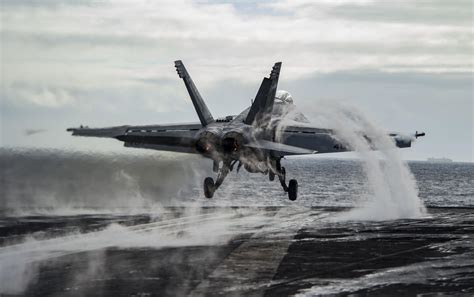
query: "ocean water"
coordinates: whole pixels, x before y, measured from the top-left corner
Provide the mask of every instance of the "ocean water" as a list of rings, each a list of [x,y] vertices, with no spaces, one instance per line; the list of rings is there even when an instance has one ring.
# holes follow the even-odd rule
[[[268,295],[288,295],[313,296],[371,292],[377,295],[415,295],[428,292],[450,293],[472,292],[474,257],[473,231],[474,183],[474,163],[448,163],[408,162],[409,168],[416,180],[415,191],[428,210],[422,217],[394,219],[391,210],[375,203],[377,216],[373,217],[374,209],[354,221],[350,215],[363,208],[372,193],[367,169],[361,160],[328,159],[315,156],[286,158],[283,163],[287,170],[288,179],[295,178],[299,181],[299,198],[290,202],[277,181],[270,182],[265,175],[233,171],[212,199],[205,198],[202,192],[203,178],[216,175],[211,170],[211,161],[195,156],[133,150],[128,154],[104,154],[47,150],[12,150],[0,149],[0,294],[12,294],[16,296],[114,296],[119,292],[125,295],[146,296],[168,296],[185,295],[196,289],[224,292],[229,289],[247,297],[246,290],[266,288]],[[214,270],[218,272],[225,266],[229,282],[208,282]],[[261,267],[273,267],[272,273],[248,273]],[[242,255],[255,258],[242,260]],[[276,286],[269,287],[271,279]]]
[[[231,172],[225,182],[212,199],[206,199],[202,192],[202,181],[207,176],[216,177],[211,170],[211,161],[195,156],[154,152],[122,154],[106,154],[84,153],[55,150],[23,150],[1,149],[0,154],[1,173],[0,180],[0,208],[3,215],[14,215],[42,213],[51,214],[72,214],[83,211],[136,213],[152,211],[163,206],[239,206],[258,205],[265,206],[298,205],[307,207],[314,206],[332,206],[357,207],[368,197],[369,191],[367,177],[360,160],[318,158],[318,156],[302,157],[290,157],[282,161],[287,170],[287,180],[294,178],[299,182],[299,198],[294,202],[289,201],[277,180],[270,182],[265,175],[248,173],[244,170]],[[427,207],[474,207],[474,163],[446,163],[408,162],[409,167],[415,178],[420,198]]]

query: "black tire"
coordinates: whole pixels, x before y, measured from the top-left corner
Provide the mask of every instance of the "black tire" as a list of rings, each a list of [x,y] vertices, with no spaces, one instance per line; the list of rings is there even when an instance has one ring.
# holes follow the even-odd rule
[[[275,179],[275,173],[271,171],[269,171],[268,175],[269,173],[269,179],[270,181],[274,181]]]
[[[204,181],[204,194],[206,198],[212,198],[214,193],[214,180],[210,177],[206,177]]]
[[[298,184],[297,180],[293,179],[292,178],[289,182],[288,191],[289,200],[294,201],[297,199],[298,185]]]

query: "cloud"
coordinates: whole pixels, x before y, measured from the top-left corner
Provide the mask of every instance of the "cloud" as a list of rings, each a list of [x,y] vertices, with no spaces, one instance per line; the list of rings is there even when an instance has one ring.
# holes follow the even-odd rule
[[[54,108],[59,106],[68,105],[72,103],[74,99],[68,91],[63,89],[59,89],[49,88],[45,87],[40,89],[35,89],[24,87],[22,87],[18,90],[14,89],[10,90],[16,98],[27,103],[31,103],[37,105],[41,105]]]
[[[26,136],[30,136],[41,133],[47,131],[44,129],[25,129],[24,131]]]
[[[243,109],[255,94],[262,76],[267,75],[274,62],[283,61],[281,87],[295,94],[296,104],[311,103],[315,96],[357,97],[367,108],[382,109],[387,101],[371,93],[375,90],[385,96],[398,100],[376,85],[401,84],[400,96],[411,97],[417,107],[426,103],[424,96],[440,94],[436,101],[448,104],[455,85],[463,90],[456,98],[465,97],[461,104],[452,106],[459,109],[463,121],[455,124],[458,129],[469,120],[469,106],[464,102],[472,96],[473,40],[471,2],[467,1],[416,0],[412,1],[325,0],[234,1],[208,0],[144,1],[23,1],[3,0],[0,15],[2,22],[1,31],[2,123],[8,136],[18,140],[21,129],[38,126],[32,119],[48,122],[46,136],[55,122],[65,126],[91,121],[97,125],[173,122],[194,120],[193,107],[181,82],[174,71],[173,60],[182,59],[213,112],[222,116]],[[407,114],[404,120],[413,115],[408,103],[407,107],[397,106],[396,111]],[[430,107],[437,117],[443,113],[444,105]]]
[[[9,94],[8,98],[46,106],[66,105],[82,99],[71,97],[74,89],[89,89],[100,88],[107,90],[130,86],[137,79],[176,79],[172,64],[173,60],[181,58],[192,67],[192,73],[198,73],[200,83],[204,88],[228,78],[249,82],[266,73],[274,61],[284,60],[285,75],[292,78],[304,77],[316,72],[331,72],[366,68],[385,71],[464,72],[472,70],[472,20],[463,15],[459,17],[458,11],[468,11],[469,3],[449,4],[437,1],[399,2],[387,4],[370,1],[279,1],[257,5],[261,8],[256,15],[242,9],[243,4],[235,4],[225,1],[196,2],[181,0],[177,1],[94,1],[64,2],[60,1],[2,2],[2,74],[5,88]],[[18,85],[34,85],[29,90],[22,90]],[[94,103],[99,97],[87,101]],[[438,22],[429,21],[435,17]]]

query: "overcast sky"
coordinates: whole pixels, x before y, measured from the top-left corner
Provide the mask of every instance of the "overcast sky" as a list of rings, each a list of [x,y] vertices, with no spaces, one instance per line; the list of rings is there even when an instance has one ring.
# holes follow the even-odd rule
[[[213,114],[219,116],[238,113],[250,104],[264,75],[268,74],[274,62],[283,61],[279,87],[292,93],[296,105],[315,112],[320,101],[344,102],[358,107],[389,131],[413,132],[420,129],[428,133],[411,148],[403,152],[406,159],[425,159],[429,157],[447,157],[460,161],[474,161],[473,134],[474,118],[473,93],[473,9],[471,0],[393,0],[387,1],[349,0],[223,1],[65,1],[47,0],[29,1],[1,0],[1,146],[65,148],[130,151],[114,140],[71,137],[64,129],[81,124],[104,126],[127,124],[151,124],[198,121],[181,79],[177,77],[173,64],[176,59],[183,60]]]

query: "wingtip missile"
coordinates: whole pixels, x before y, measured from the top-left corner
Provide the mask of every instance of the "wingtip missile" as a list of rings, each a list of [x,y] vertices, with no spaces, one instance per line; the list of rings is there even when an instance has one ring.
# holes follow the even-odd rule
[[[415,138],[422,137],[426,135],[425,132],[420,132],[416,131],[415,134]]]

